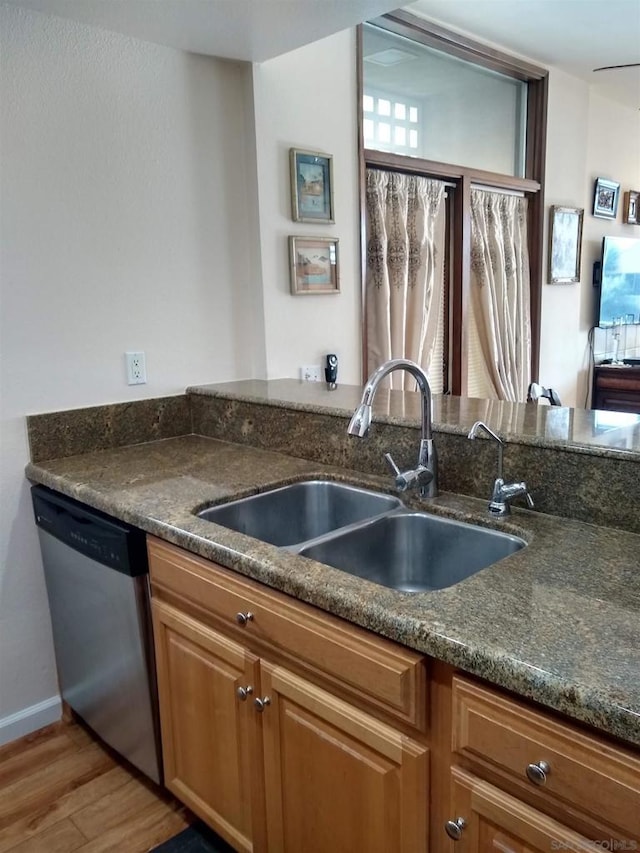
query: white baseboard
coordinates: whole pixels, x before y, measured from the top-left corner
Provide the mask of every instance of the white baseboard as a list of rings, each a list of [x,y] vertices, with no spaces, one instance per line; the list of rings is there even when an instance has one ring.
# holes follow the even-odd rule
[[[56,695],[11,715],[0,719],[0,746],[22,737],[61,719],[62,713],[62,705],[60,696]]]

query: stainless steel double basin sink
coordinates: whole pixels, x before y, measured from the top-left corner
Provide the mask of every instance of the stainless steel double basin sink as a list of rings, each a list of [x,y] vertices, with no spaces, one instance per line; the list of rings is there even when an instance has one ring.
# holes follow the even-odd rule
[[[424,512],[411,511],[396,497],[339,482],[316,480],[309,480],[280,487],[228,503],[201,510],[197,515],[201,518],[307,557],[351,574],[403,592],[423,592],[452,586],[524,547],[527,542],[514,535]]]

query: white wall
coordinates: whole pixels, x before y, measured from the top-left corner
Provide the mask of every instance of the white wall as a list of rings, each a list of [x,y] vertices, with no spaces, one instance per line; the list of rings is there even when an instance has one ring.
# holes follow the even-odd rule
[[[548,239],[548,209],[550,205],[563,205],[585,209],[584,224],[590,214],[586,208],[586,179],[589,90],[588,84],[553,68],[549,76],[549,95],[546,163],[545,222],[545,238],[543,270],[540,353],[539,382],[556,390],[564,405],[576,405],[576,378],[582,366],[586,342],[586,332],[582,331],[580,314],[581,294],[591,280],[586,257],[583,252],[580,283],[547,285]]]
[[[602,98],[591,91],[585,82],[553,69],[550,73],[545,209],[554,204],[584,208],[581,280],[576,284],[550,285],[546,283],[546,262],[548,255],[548,218],[545,227],[545,275],[542,294],[541,352],[539,381],[556,389],[564,405],[583,407],[588,399],[590,380],[589,331],[595,323],[595,293],[592,283],[593,262],[599,257],[603,235],[636,236],[637,226],[622,225],[622,192],[640,187],[640,158],[637,141],[640,136],[640,113],[636,110]],[[605,177],[621,182],[621,196],[616,221],[593,218],[593,185],[596,177]],[[600,340],[596,333],[596,346]]]
[[[256,194],[249,67],[188,54],[36,13],[0,6],[2,201],[1,244],[1,432],[0,481],[2,489],[0,524],[0,742],[20,733],[20,721],[2,722],[56,695],[56,683],[43,578],[24,470],[28,457],[24,416],[29,413],[182,392],[188,384],[252,376],[265,357],[255,218]],[[131,387],[125,384],[123,353],[130,348],[146,351],[149,384]]]
[[[339,358],[339,382],[360,384],[361,380],[361,299],[357,139],[355,31],[346,31],[254,67],[254,94],[260,210],[260,229],[264,293],[267,370],[268,378],[297,377],[299,365],[324,364],[323,355],[335,351]],[[289,151],[293,147],[333,154],[335,225],[292,222],[291,217]],[[290,292],[288,245],[288,235],[331,236],[339,238],[341,294],[292,296]]]

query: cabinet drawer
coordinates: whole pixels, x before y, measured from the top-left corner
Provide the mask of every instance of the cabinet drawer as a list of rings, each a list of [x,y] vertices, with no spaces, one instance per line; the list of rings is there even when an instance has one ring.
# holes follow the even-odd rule
[[[599,845],[488,783],[454,767],[452,771],[452,812],[453,820],[463,819],[459,840],[455,847],[456,853],[499,853],[547,853],[555,850],[581,853],[603,849]]]
[[[456,676],[453,680],[453,713],[452,748],[454,752],[476,764],[490,767],[535,791],[600,820],[624,833],[636,842],[640,841],[640,757],[564,722]],[[529,779],[527,767],[545,762],[549,768],[544,779],[534,766],[529,772],[540,777],[536,783]]]
[[[148,545],[152,594],[159,595],[165,590],[209,613],[230,630],[242,634],[242,642],[248,645],[254,640],[279,648],[286,655],[356,696],[362,697],[394,716],[422,730],[426,727],[427,697],[426,658],[421,655],[285,595],[172,545],[149,537]],[[239,625],[236,614],[252,615],[243,626]]]

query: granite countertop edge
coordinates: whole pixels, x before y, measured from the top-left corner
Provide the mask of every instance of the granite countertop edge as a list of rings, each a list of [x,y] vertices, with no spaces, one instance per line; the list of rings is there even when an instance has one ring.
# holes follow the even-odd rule
[[[26,473],[29,480],[49,487],[136,526],[149,533],[374,632],[415,649],[627,742],[640,746],[640,707],[627,707],[624,690],[617,698],[615,689],[609,690],[541,668],[522,654],[500,648],[498,643],[472,641],[461,628],[459,638],[439,628],[438,607],[447,607],[447,600],[459,606],[448,590],[421,595],[424,611],[414,604],[418,599],[348,576],[343,573],[197,518],[185,505],[166,497],[157,511],[136,503],[132,488],[125,485],[110,492],[90,477],[81,475],[82,456],[75,457],[78,471],[71,474],[69,459],[27,464]],[[302,460],[289,460],[295,470],[275,479],[279,484],[313,476],[320,476],[368,485],[379,485],[382,481],[374,476],[342,471]],[[443,495],[431,509],[460,519],[477,521],[472,510],[484,504],[474,499]],[[512,518],[511,531],[527,537],[527,518],[539,517],[541,526],[566,522],[521,511]],[[216,498],[217,502],[264,489],[274,484],[266,481],[261,485],[242,488],[235,485]],[[109,454],[125,453],[127,449],[89,454],[91,471],[105,465]],[[247,452],[247,448],[229,444],[236,456]],[[606,529],[611,536],[639,537]],[[569,521],[565,523],[586,529],[591,526]],[[201,438],[212,446],[226,443]],[[144,446],[137,445],[137,454],[144,453]]]

